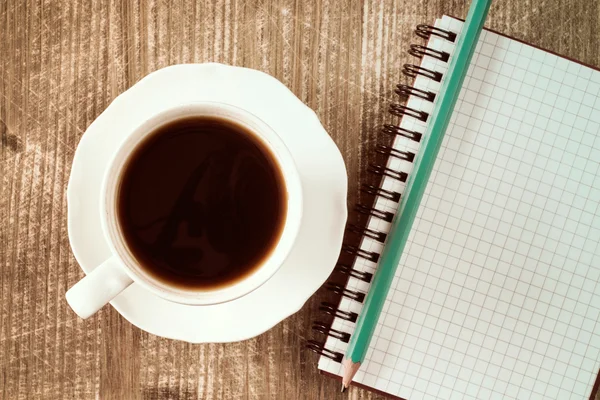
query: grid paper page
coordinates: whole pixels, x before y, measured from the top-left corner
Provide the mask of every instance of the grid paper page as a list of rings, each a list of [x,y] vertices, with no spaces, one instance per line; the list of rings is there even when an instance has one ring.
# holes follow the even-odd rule
[[[490,32],[483,31],[390,292],[366,358],[355,381],[407,399],[588,399],[600,365],[600,104],[600,72]],[[458,33],[463,23],[445,16],[435,25]],[[318,368],[340,375],[340,365],[322,357]],[[431,39],[429,46],[452,53],[452,46],[441,39]],[[422,65],[442,72],[447,66],[425,56]],[[405,117],[401,126],[424,132],[424,124]],[[355,324],[336,319],[332,327],[352,333]],[[395,212],[398,203],[379,199],[376,208]],[[381,244],[365,238],[361,246],[364,250],[381,251]],[[347,344],[329,338],[326,347],[343,353]],[[414,86],[435,90],[440,85],[419,77]],[[339,308],[360,312],[361,304],[344,299]],[[358,258],[355,268],[374,272],[376,265]],[[403,185],[386,177],[383,188],[402,191]],[[429,111],[432,105],[410,98],[409,106]],[[369,227],[387,232],[388,224],[372,218]],[[348,286],[368,291],[368,284],[351,279]],[[407,143],[398,138],[394,146],[404,151]],[[390,161],[394,166],[410,172],[410,167]]]

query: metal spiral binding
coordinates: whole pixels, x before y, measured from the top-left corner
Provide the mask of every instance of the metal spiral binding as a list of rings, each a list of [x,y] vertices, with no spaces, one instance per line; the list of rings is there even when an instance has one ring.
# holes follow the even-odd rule
[[[393,191],[386,190],[382,188],[367,184],[363,184],[360,189],[362,192],[381,197],[395,202],[399,202],[401,197],[400,193]]]
[[[415,155],[413,152],[407,151],[402,151],[394,148],[390,146],[382,145],[376,145],[375,151],[378,153],[390,156],[410,162],[414,162]]]
[[[345,264],[340,264],[336,265],[335,271],[352,277],[368,283],[372,281],[373,274],[366,272],[357,270]]]
[[[401,73],[410,78],[424,77],[440,83],[443,77],[441,72],[410,64],[405,64]],[[389,114],[401,118],[414,118],[422,122],[427,122],[429,113],[396,103],[390,105]],[[395,89],[395,93],[404,98],[414,96],[429,102],[435,102],[436,93],[404,84],[398,84]],[[422,138],[422,133],[401,127],[400,124],[388,124],[382,125],[381,132],[388,135],[400,136],[419,143]],[[381,177],[387,177],[403,182],[407,182],[408,174],[388,167],[384,164],[375,163],[368,166],[367,171]],[[456,41],[457,34],[429,25],[417,25],[415,34],[427,39],[435,35],[451,42]],[[413,152],[381,144],[375,147],[375,152],[388,158],[393,157],[412,163],[416,156]],[[351,311],[340,310],[337,305],[327,302],[322,302],[318,310],[335,318],[339,318],[352,323],[356,322],[358,314]],[[349,223],[346,230],[362,238],[368,238],[381,243],[385,242],[387,234],[374,229]],[[402,197],[399,192],[384,189],[377,185],[363,184],[360,189],[364,193],[398,203]],[[449,53],[420,45],[411,45],[409,53],[419,58],[426,56],[445,62],[449,61]],[[338,282],[327,282],[326,289],[357,302],[363,302],[367,294],[350,289]],[[355,269],[344,262],[338,262],[334,271],[340,274],[370,283],[373,277],[372,273]],[[380,253],[365,250],[358,246],[347,244],[342,245],[342,252],[354,258],[358,257],[374,263],[378,262]],[[334,329],[327,323],[316,321],[311,328],[315,331],[347,343],[350,339],[351,334]],[[343,359],[343,354],[326,348],[324,343],[309,339],[307,349],[340,363]],[[393,213],[357,203],[355,210],[359,213],[391,222],[394,217]]]
[[[433,49],[420,45],[416,45],[412,44],[408,53],[414,56],[419,58],[423,58],[424,56],[428,56],[439,60],[443,62],[447,62],[449,60],[450,54],[446,52]]]
[[[428,39],[433,35],[440,37],[447,40],[451,42],[455,42],[456,38],[456,34],[452,32],[445,30],[429,25],[420,24],[416,26],[415,33],[416,35],[423,38]]]
[[[326,282],[326,288],[333,292],[361,303],[364,301],[365,294],[361,292],[350,290],[339,284],[334,283],[330,282]]]
[[[362,228],[354,224],[347,224],[346,230],[357,234],[361,236],[369,237],[379,242],[384,243],[387,236],[387,234],[382,232],[377,231],[367,228]]]
[[[340,363],[343,359],[343,354],[335,351],[332,351],[324,347],[325,345],[324,343],[320,343],[314,340],[308,340],[306,346],[310,350],[318,354],[326,357],[331,359],[336,362]]]
[[[403,117],[404,115],[412,117],[419,120],[423,122],[427,121],[429,115],[427,112],[416,110],[406,106],[398,104],[391,104],[389,108],[389,112],[393,115]]]
[[[378,218],[387,222],[391,222],[393,220],[394,214],[390,212],[379,210],[373,207],[369,207],[358,203],[355,207],[355,210],[360,213],[365,215],[369,215]]]
[[[337,306],[327,302],[322,302],[319,310],[324,312],[337,318],[343,319],[350,322],[356,322],[357,318],[358,318],[358,314],[351,312],[340,310],[337,307]]]
[[[415,78],[420,75],[433,80],[437,82],[441,82],[443,75],[442,73],[425,68],[418,66],[410,64],[405,64],[403,67],[402,73],[406,76],[413,78]]]
[[[422,135],[421,133],[414,131],[408,130],[399,126],[388,124],[384,124],[380,132],[392,135],[399,135],[407,138],[417,142],[420,142]]]
[[[406,182],[408,176],[406,173],[393,170],[384,166],[375,164],[371,164],[367,169],[368,172],[378,175],[383,176],[387,176],[393,179],[398,180],[402,182]]]
[[[366,251],[355,246],[344,244],[341,250],[351,255],[353,255],[375,263],[378,261],[379,257],[378,253]]]
[[[317,321],[313,323],[312,328],[315,331],[335,338],[345,343],[348,343],[350,338],[350,334],[348,333],[337,330],[330,327],[326,324],[322,322]]]
[[[402,84],[398,84],[395,93],[401,96],[406,97],[413,96],[421,98],[431,102],[435,101],[435,93],[428,91],[422,90],[408,85]]]

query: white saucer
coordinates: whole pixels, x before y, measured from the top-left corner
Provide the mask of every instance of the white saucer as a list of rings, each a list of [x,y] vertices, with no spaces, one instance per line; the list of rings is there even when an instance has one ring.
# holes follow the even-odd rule
[[[114,100],[104,112],[91,124],[82,138],[75,153],[67,192],[69,237],[74,254],[82,269],[88,273],[110,256],[108,245],[104,242],[99,213],[100,188],[105,168],[122,140],[122,132],[131,130],[159,111],[178,104],[203,101],[216,101],[230,104],[247,110],[259,117],[280,134],[290,150],[300,173],[304,197],[303,221],[294,247],[285,263],[271,279],[252,293],[229,303],[210,306],[188,306],[169,302],[152,294],[134,283],[111,302],[112,306],[134,325],[156,335],[195,343],[240,341],[262,333],[300,309],[309,297],[320,287],[330,274],[339,255],[346,219],[347,174],[341,154],[314,113],[278,80],[259,71],[216,64],[189,64],[168,67],[150,74]]]

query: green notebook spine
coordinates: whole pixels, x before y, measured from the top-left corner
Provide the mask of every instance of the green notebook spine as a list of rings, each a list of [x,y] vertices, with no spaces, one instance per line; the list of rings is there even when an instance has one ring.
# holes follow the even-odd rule
[[[347,243],[342,246],[342,256],[334,271],[333,279],[325,285],[327,289],[339,295],[341,300],[342,296],[360,303],[364,301],[366,294],[361,292],[348,289],[345,284],[350,277],[369,283],[374,276],[370,273],[354,269],[351,262],[344,263],[344,258],[361,258],[376,263],[380,254],[363,250],[360,246]],[[350,342],[350,333],[331,328],[331,317],[353,322],[357,322],[358,314],[340,309],[337,303],[323,302],[320,306],[320,311],[328,316],[329,322],[315,321],[311,327],[319,336],[319,340],[308,340],[306,347],[313,351],[336,362],[341,362],[344,354],[326,347],[325,342],[328,336],[346,343]],[[400,204],[400,193],[382,189],[381,182],[385,176],[404,182],[409,178],[405,172],[390,169],[384,164],[371,164],[367,170],[380,178],[376,184],[362,186],[361,191],[373,196],[373,205],[378,196]],[[352,224],[347,224],[348,239],[361,240],[365,237],[384,243],[387,233]],[[422,76],[440,83],[443,73],[426,69],[417,65],[405,64],[401,73],[410,78]],[[437,36],[454,43],[457,34],[429,25],[418,25],[415,32],[418,36],[428,39],[432,36]],[[394,136],[398,135],[417,142],[421,141],[423,134],[402,128],[399,124],[385,124],[380,131],[384,134]],[[398,84],[394,92],[401,97],[415,96],[430,102],[434,101],[436,94],[403,84]],[[399,104],[391,104],[389,112],[396,117],[410,116],[425,122],[428,117],[428,113]],[[448,61],[450,54],[419,45],[411,45],[409,53],[419,58],[426,55],[444,62]],[[416,155],[409,151],[402,151],[386,145],[377,145],[375,151],[388,157],[393,157],[411,162],[415,160]],[[357,213],[391,222],[395,214],[367,206],[358,204],[355,209]]]

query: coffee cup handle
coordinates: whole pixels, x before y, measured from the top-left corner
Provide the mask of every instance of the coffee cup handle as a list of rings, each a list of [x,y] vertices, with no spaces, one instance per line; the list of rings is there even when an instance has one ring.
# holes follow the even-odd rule
[[[120,261],[116,257],[112,257],[101,264],[67,291],[66,296],[66,300],[75,313],[80,317],[86,319],[95,313],[125,289],[133,283],[133,281],[126,272]]]

